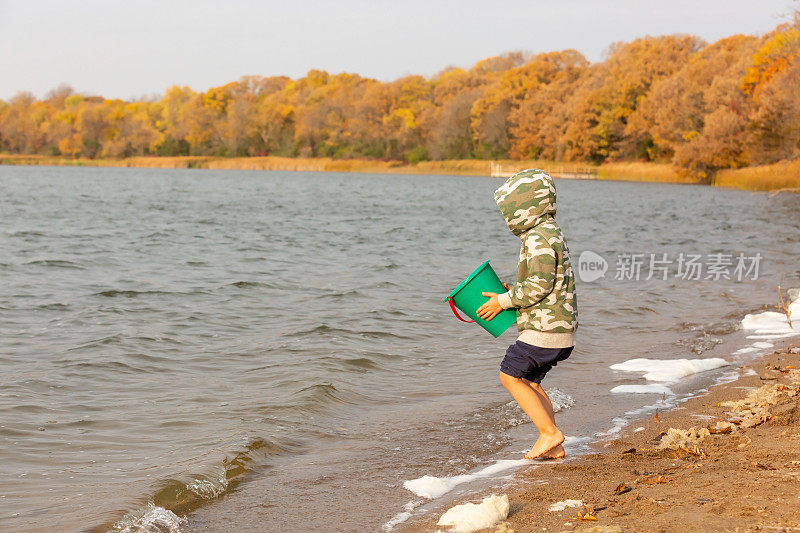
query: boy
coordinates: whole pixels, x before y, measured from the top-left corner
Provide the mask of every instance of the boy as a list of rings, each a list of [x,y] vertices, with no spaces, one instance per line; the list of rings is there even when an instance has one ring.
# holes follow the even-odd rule
[[[577,327],[577,306],[573,272],[566,242],[555,220],[556,206],[556,193],[552,178],[543,170],[529,169],[515,174],[494,192],[494,197],[511,231],[521,239],[520,257],[515,284],[502,294],[483,292],[490,299],[477,310],[478,317],[491,321],[502,309],[516,308],[519,336],[517,342],[509,347],[501,364],[500,381],[530,418],[539,430],[539,438],[525,457],[529,459],[555,459],[566,455],[563,448],[564,434],[556,427],[551,401],[540,384],[546,373],[560,361],[568,358],[574,347],[574,334]]]

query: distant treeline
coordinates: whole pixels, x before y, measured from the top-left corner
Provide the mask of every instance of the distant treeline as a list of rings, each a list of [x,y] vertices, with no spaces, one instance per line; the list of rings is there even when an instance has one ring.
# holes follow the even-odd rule
[[[517,52],[482,60],[470,69],[449,68],[432,77],[410,76],[386,83],[352,74],[332,74],[314,69],[301,79],[250,76],[200,94],[187,87],[170,87],[159,101],[127,101],[77,94],[68,86],[53,90],[41,101],[24,92],[0,104],[0,150],[11,153],[93,158],[121,158],[143,155],[283,156],[296,157],[371,158],[410,162],[449,159],[535,159],[600,162],[624,160],[671,162],[684,172],[702,178],[721,170],[797,158],[800,146],[800,21],[794,20],[761,37],[736,35],[709,44],[694,36],[678,35],[644,38],[611,46],[604,62],[590,64],[578,51],[570,50],[528,56]]]

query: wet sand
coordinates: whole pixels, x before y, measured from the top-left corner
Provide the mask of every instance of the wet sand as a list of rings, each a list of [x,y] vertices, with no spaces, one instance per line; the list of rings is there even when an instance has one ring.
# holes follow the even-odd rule
[[[509,487],[483,491],[472,499],[478,501],[490,493],[508,493],[511,511],[507,520],[489,531],[503,532],[576,531],[614,532],[631,531],[800,531],[800,349],[785,348],[775,352],[744,369],[739,380],[711,388],[707,394],[693,398],[679,407],[633,424],[616,439],[595,445],[595,454],[536,466],[534,477],[522,469]],[[446,509],[400,528],[403,533],[435,531],[438,518]],[[681,434],[670,429],[688,430],[693,427],[703,434],[710,427],[710,434],[701,438],[674,439]],[[563,500],[581,500],[583,505],[552,512],[547,508]],[[741,401],[732,405],[724,402]]]

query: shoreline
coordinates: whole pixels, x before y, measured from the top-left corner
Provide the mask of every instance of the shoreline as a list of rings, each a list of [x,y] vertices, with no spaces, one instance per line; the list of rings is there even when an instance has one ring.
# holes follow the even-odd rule
[[[509,495],[510,509],[508,518],[493,528],[481,530],[499,533],[553,531],[602,531],[607,533],[630,531],[708,531],[799,530],[800,440],[800,351],[796,341],[740,367],[738,379],[713,386],[673,408],[638,421],[610,440],[594,442],[590,453],[558,462],[536,464],[517,471],[510,482],[474,493],[469,500],[477,502],[492,493]],[[752,391],[759,391],[759,398],[770,398],[775,403],[766,402],[761,418],[745,418],[740,422],[731,412],[741,408],[724,404],[744,400]],[[395,530],[402,533],[418,533],[437,530],[436,523],[444,508],[412,520]],[[699,431],[711,427],[711,434],[700,438],[675,439],[679,432],[695,428]],[[552,504],[578,499],[583,503],[557,511],[548,511]]]
[[[800,161],[782,162],[770,165],[721,170],[709,184],[695,178],[681,175],[669,164],[646,162],[617,162],[592,165],[581,162],[527,161],[503,160],[458,160],[424,161],[414,164],[391,161],[359,159],[299,158],[268,156],[230,158],[210,156],[141,156],[122,159],[78,159],[53,156],[0,154],[0,165],[41,166],[74,166],[140,168],[281,171],[334,172],[491,176],[494,165],[512,172],[533,167],[544,168],[558,179],[593,179],[603,181],[627,181],[689,184],[765,192],[800,192]]]

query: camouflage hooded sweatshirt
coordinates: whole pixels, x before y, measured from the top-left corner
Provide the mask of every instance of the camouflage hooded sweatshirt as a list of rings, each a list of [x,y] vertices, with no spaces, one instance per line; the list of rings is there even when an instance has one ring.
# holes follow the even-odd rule
[[[574,345],[574,333],[577,327],[577,305],[573,272],[567,245],[560,228],[555,221],[556,207],[556,191],[552,179],[546,172],[536,169],[529,169],[518,173],[507,180],[493,195],[511,231],[522,240],[516,282],[508,292],[498,295],[499,304],[504,308],[517,307],[517,326],[520,333],[519,340],[525,343],[545,348],[566,348]]]

